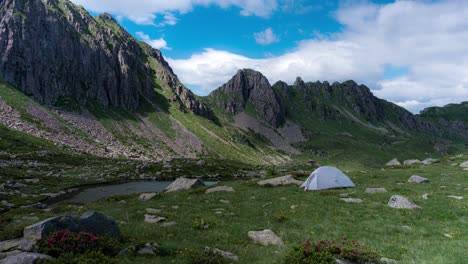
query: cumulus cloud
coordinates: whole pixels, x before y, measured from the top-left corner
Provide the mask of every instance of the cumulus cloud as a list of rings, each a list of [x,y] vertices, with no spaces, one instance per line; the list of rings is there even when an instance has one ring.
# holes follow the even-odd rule
[[[164,39],[164,38],[155,39],[151,39],[150,36],[142,32],[136,32],[136,36],[141,40],[145,42],[151,46],[156,49],[169,49],[171,48],[167,46],[167,43]]]
[[[263,31],[254,33],[254,37],[257,43],[263,45],[268,45],[275,42],[278,42],[279,40],[278,36],[275,35],[272,29],[273,28],[268,28]]]
[[[108,12],[118,16],[127,18],[136,23],[146,25],[174,25],[176,21],[174,14],[175,12],[183,14],[189,12],[196,6],[207,6],[214,5],[222,8],[237,7],[241,9],[240,14],[244,16],[257,16],[267,18],[278,8],[277,0],[157,0],[78,0],[70,0],[76,4],[84,6],[87,9],[96,12]],[[162,22],[156,23],[157,15],[162,13]]]
[[[206,49],[186,59],[169,60],[175,71],[185,84],[201,87],[198,93],[205,94],[219,86],[226,81],[240,68],[252,68],[263,72],[271,82],[282,80],[292,83],[296,76],[302,76],[304,80],[314,81],[318,80],[341,81],[352,79],[370,86],[376,95],[399,104],[415,112],[427,106],[468,100],[468,24],[468,5],[463,1],[434,2],[398,1],[387,5],[365,4],[341,7],[335,14],[336,19],[343,25],[343,31],[332,36],[306,40],[299,43],[295,49],[280,56],[263,59],[254,59],[224,51],[212,49]],[[388,79],[384,78],[386,65],[408,69],[406,75]]]

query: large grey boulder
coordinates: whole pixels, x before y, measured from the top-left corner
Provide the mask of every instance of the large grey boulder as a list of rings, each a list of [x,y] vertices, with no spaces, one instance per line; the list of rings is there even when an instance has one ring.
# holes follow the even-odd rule
[[[0,260],[0,264],[35,264],[43,261],[44,260],[49,260],[53,259],[50,256],[36,253],[25,252],[21,252],[21,253],[13,255],[11,255],[5,258]]]
[[[409,159],[411,160],[406,160],[402,163],[405,165],[410,165],[419,164],[423,164],[421,163],[423,162],[418,159]]]
[[[68,230],[74,232],[89,232],[98,235],[108,236],[114,238],[120,238],[120,230],[117,221],[113,218],[98,212],[91,211],[79,216],[61,216],[50,218],[29,226],[24,229],[23,233],[26,240],[34,240],[43,238],[50,234],[60,230]]]
[[[258,185],[263,186],[267,185],[268,186],[272,186],[287,185],[291,184],[300,185],[304,182],[295,179],[292,175],[285,175],[287,176],[278,177],[270,179],[268,179],[257,182]]]
[[[429,181],[428,179],[417,175],[415,175],[411,176],[408,180],[408,182],[417,183],[428,183]]]
[[[197,187],[206,186],[203,182],[198,179],[192,179],[181,177],[179,178],[178,178],[165,189],[166,192],[172,192],[186,190],[192,189]]]
[[[396,158],[394,159],[393,159],[386,163],[385,166],[401,166],[401,164]]]
[[[0,252],[7,252],[16,250],[28,252],[32,252],[34,250],[36,242],[35,240],[27,240],[23,238],[17,238],[19,239],[14,239],[0,242]]]
[[[283,240],[272,231],[267,229],[266,230],[260,231],[249,231],[248,233],[248,237],[254,241],[256,243],[265,246],[271,245],[278,246],[283,246],[284,244]]]
[[[390,199],[387,205],[390,207],[400,209],[410,209],[421,208],[421,207],[415,204],[415,203],[404,197],[399,195],[393,195]]]
[[[214,187],[206,190],[205,193],[206,194],[212,193],[215,192],[232,192],[236,191],[231,187],[225,186],[216,186],[218,187]]]

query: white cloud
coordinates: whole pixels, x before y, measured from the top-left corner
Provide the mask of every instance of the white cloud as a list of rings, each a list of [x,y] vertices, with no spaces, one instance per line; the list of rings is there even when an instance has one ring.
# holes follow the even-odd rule
[[[263,31],[255,33],[254,32],[254,37],[257,43],[263,45],[268,45],[272,43],[280,41],[279,40],[279,39],[274,33],[272,29],[273,28],[268,28]]]
[[[171,48],[167,46],[167,42],[163,39],[165,38],[153,39],[151,39],[150,36],[142,32],[136,32],[136,36],[140,39],[145,42],[151,46],[156,49],[169,49]]]
[[[432,2],[400,1],[385,5],[363,4],[355,6],[345,6],[336,12],[336,19],[344,26],[341,33],[303,41],[293,50],[280,56],[263,59],[254,59],[220,50],[207,49],[186,59],[168,60],[175,71],[185,84],[201,87],[198,93],[205,94],[223,84],[240,68],[252,68],[263,72],[272,83],[280,79],[292,83],[296,76],[302,76],[304,80],[313,81],[318,80],[341,81],[353,79],[361,83],[372,85],[377,96],[397,103],[413,111],[418,111],[424,107],[468,100],[468,24],[468,6],[465,1],[452,0],[444,2]],[[408,69],[408,74],[389,80],[384,80],[385,64]]]
[[[207,6],[214,5],[222,8],[237,7],[241,9],[240,14],[244,16],[257,16],[267,18],[278,8],[277,0],[70,0],[76,4],[84,6],[87,9],[96,12],[107,12],[119,16],[127,18],[136,23],[146,25],[174,25],[177,21],[173,14],[176,12],[183,14],[189,12],[196,6]],[[162,14],[163,22],[159,23],[155,23],[158,14]]]

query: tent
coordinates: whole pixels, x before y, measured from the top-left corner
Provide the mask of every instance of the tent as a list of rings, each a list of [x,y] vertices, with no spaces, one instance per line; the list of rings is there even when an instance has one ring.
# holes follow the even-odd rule
[[[334,167],[327,166],[323,166],[318,168],[314,171],[311,174],[307,179],[301,186],[305,191],[310,190],[319,190],[336,188],[355,187],[355,184],[351,181],[347,175],[346,175],[338,169]]]

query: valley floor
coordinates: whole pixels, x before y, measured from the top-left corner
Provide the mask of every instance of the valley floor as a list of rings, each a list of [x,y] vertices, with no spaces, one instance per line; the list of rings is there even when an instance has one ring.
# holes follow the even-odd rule
[[[305,192],[296,186],[262,187],[257,185],[258,178],[243,180],[226,180],[218,184],[235,188],[235,192],[221,192],[205,194],[206,187],[182,192],[166,193],[148,201],[139,201],[138,195],[116,196],[99,202],[83,205],[63,204],[48,211],[36,209],[15,209],[1,215],[2,229],[17,230],[40,219],[63,214],[81,214],[91,209],[102,212],[117,219],[127,244],[155,242],[172,254],[165,256],[144,257],[119,259],[122,263],[190,263],[186,255],[177,253],[184,249],[200,251],[207,246],[229,251],[239,256],[239,263],[281,263],[284,257],[292,247],[307,240],[316,241],[347,237],[363,243],[377,251],[381,256],[398,260],[402,263],[466,263],[466,249],[468,245],[468,172],[453,164],[466,161],[466,156],[453,159],[442,158],[441,162],[428,166],[419,165],[399,168],[357,168],[350,165],[341,168],[356,184],[357,188],[310,192]],[[247,231],[271,229],[285,241],[286,247],[262,246],[253,243],[247,236]],[[396,194],[403,195],[423,208],[414,210],[394,209],[386,205],[391,196]],[[151,224],[143,221],[147,208],[159,209],[166,222]],[[419,175],[429,179],[430,183],[420,184],[407,182],[411,175]],[[387,193],[367,194],[365,188],[385,188]],[[364,200],[361,204],[344,203],[342,197],[357,198]],[[269,177],[286,175],[289,171],[268,170]],[[464,196],[461,200],[452,199],[449,195]],[[306,174],[296,173],[299,179],[305,180]],[[426,201],[420,197],[426,193],[430,195]],[[175,222],[174,225],[164,226],[169,222]]]

